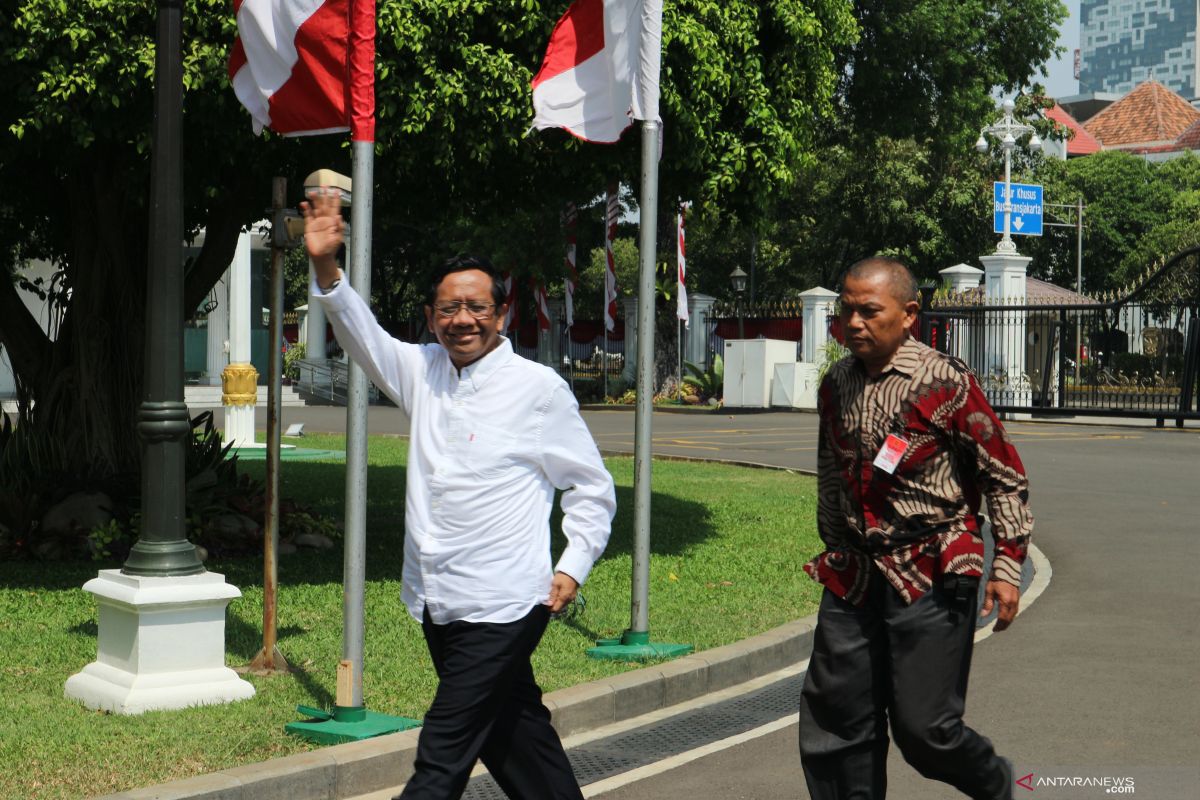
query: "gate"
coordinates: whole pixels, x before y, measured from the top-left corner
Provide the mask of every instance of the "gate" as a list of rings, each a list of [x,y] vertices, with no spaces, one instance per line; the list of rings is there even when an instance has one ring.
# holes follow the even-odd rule
[[[963,359],[975,372],[988,399],[997,411],[1069,416],[1090,415],[1156,419],[1160,427],[1170,418],[1180,427],[1185,419],[1200,419],[1196,389],[1200,374],[1200,246],[1176,254],[1131,289],[1097,298],[1082,298],[1070,303],[1027,301],[1020,304],[1000,304],[982,296],[982,289],[933,299],[921,316],[921,335],[926,344]]]

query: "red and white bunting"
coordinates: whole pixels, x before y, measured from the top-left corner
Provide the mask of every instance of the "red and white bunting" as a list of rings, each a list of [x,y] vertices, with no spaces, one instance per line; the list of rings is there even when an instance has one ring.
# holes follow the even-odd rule
[[[686,290],[686,250],[685,235],[686,213],[690,203],[680,202],[677,218],[677,318],[687,326],[689,322],[688,302]]]
[[[661,56],[662,0],[575,0],[553,29],[540,70],[533,80],[534,129],[560,127],[585,141],[615,143],[634,120],[659,120],[659,71]]]
[[[606,263],[604,293],[604,321],[607,332],[614,330],[617,311],[617,287],[613,246],[616,236],[620,211],[619,200],[619,182],[611,182],[606,190],[605,241]]]
[[[534,294],[537,319],[539,331],[548,332],[551,328],[551,323],[550,312],[547,293],[544,285],[532,277],[529,283]]]
[[[568,202],[564,210],[562,219],[566,235],[566,248],[564,260],[565,276],[564,281],[565,291],[564,296],[565,300],[564,304],[566,327],[570,328],[573,324],[574,295],[578,284],[577,259],[577,239],[578,217],[577,208],[573,202]]]
[[[517,282],[510,273],[505,272],[502,277],[503,286],[506,294],[507,316],[504,333],[519,331],[519,314]]]

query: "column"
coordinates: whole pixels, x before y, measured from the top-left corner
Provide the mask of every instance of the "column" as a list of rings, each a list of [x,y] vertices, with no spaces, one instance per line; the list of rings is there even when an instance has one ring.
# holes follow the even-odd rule
[[[818,286],[801,293],[802,306],[802,360],[807,363],[821,363],[823,349],[830,338],[828,330],[828,318],[833,314],[838,293]]]
[[[255,407],[257,400],[257,372],[251,363],[251,236],[243,232],[239,237],[233,261],[228,272],[229,280],[228,318],[229,322],[229,364],[223,372],[223,402],[225,409],[224,440],[238,448],[255,446]]]
[[[206,385],[221,385],[223,371],[228,362],[228,321],[229,317],[228,306],[228,284],[229,270],[214,286],[213,293],[216,306],[207,316],[207,351],[206,372],[201,382]]]
[[[306,351],[305,356],[306,360],[324,360],[326,356],[325,348],[326,340],[326,322],[322,305],[314,300],[312,295],[313,267],[310,259],[309,264],[309,292],[306,319]]]
[[[986,329],[982,332],[985,339],[983,362],[975,371],[990,402],[999,405],[1031,405],[1032,396],[1026,365],[1027,313],[1022,310],[985,315]],[[1031,258],[1014,254],[997,253],[979,258],[985,269],[985,300],[987,306],[1003,306],[1024,305],[1026,298],[1026,274]]]

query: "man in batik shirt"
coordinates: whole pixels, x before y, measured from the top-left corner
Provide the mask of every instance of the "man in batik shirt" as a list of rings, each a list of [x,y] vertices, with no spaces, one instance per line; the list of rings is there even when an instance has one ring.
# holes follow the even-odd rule
[[[923,345],[909,335],[919,310],[914,277],[904,265],[892,259],[870,258],[853,265],[843,277],[839,316],[850,356],[834,365],[819,389],[818,530],[827,548],[805,570],[825,587],[800,709],[800,750],[808,788],[814,800],[885,797],[888,726],[905,759],[924,776],[945,782],[973,798],[1010,798],[1012,791],[1011,764],[997,755],[989,741],[962,723],[980,580],[986,575],[982,615],[997,609],[996,631],[1007,629],[1019,610],[1021,572],[1032,530],[1027,480],[1019,457],[969,369],[962,362]],[[985,565],[979,510],[984,500],[996,549],[991,565]]]

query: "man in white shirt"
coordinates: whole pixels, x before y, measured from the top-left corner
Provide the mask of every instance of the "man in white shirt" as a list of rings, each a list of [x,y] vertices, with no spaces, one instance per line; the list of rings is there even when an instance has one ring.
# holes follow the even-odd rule
[[[507,309],[497,273],[485,259],[454,258],[433,274],[424,314],[439,343],[418,346],[393,339],[377,322],[366,303],[343,281],[334,256],[342,243],[344,224],[336,196],[324,191],[302,206],[306,221],[305,244],[314,265],[315,291],[344,350],[411,419],[402,599],[422,628],[440,681],[420,734],[414,773],[400,797],[406,800],[460,798],[476,760],[481,758],[497,782],[511,798],[583,798],[533,676],[530,659],[551,615],[571,601],[606,545],[615,508],[614,486],[566,383],[551,369],[519,357],[502,335]],[[556,488],[562,490],[563,529],[568,545],[551,571],[549,518]]]

